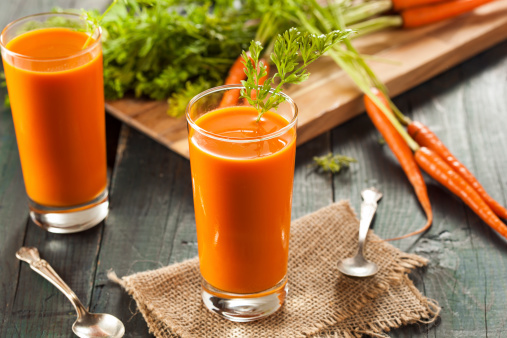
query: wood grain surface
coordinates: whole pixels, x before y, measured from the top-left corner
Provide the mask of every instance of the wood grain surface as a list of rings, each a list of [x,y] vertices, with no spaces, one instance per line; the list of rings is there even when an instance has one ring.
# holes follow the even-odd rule
[[[59,291],[13,256],[21,245],[37,245],[42,255],[67,282],[91,311],[113,313],[125,323],[128,337],[152,337],[134,302],[120,287],[107,280],[107,272],[112,269],[120,276],[156,268],[196,256],[197,249],[188,160],[114,118],[107,118],[110,182],[110,215],[104,223],[85,232],[71,235],[48,234],[30,222],[10,110],[0,107],[0,337],[70,337],[75,315],[72,306]],[[426,176],[435,216],[433,227],[426,234],[393,243],[396,247],[430,258],[429,268],[413,273],[411,277],[422,294],[437,300],[443,308],[440,319],[433,326],[415,325],[388,332],[390,337],[507,337],[507,245],[458,199]],[[394,102],[408,115],[427,124],[476,175],[490,193],[502,203],[507,205],[507,132],[507,41],[397,97]],[[292,217],[297,218],[340,199],[348,199],[359,211],[361,189],[374,185],[384,192],[374,224],[375,232],[385,239],[412,231],[424,224],[424,215],[407,180],[389,149],[380,142],[380,136],[364,113],[297,148]],[[0,27],[22,15],[48,10],[57,5],[63,7],[103,7],[107,0],[82,1],[62,0],[20,0],[0,3]],[[337,175],[319,173],[312,165],[312,157],[331,152],[355,157],[359,162]],[[0,87],[0,96],[6,92]]]
[[[372,35],[365,36],[353,41],[360,51],[373,57],[375,61],[369,62],[378,76],[387,86],[393,96],[397,95],[423,82],[478,53],[507,38],[507,1],[499,0],[481,7],[472,12],[457,18],[417,29],[383,31]],[[296,103],[299,109],[298,126],[298,144],[301,144],[365,111],[361,93],[344,72],[329,58],[324,57],[310,67],[311,78],[301,85],[288,88],[286,92]],[[140,99],[128,98],[115,101],[107,102],[106,107],[111,114],[188,159],[188,147],[185,117],[173,118],[167,115],[167,103],[163,101],[152,101]]]

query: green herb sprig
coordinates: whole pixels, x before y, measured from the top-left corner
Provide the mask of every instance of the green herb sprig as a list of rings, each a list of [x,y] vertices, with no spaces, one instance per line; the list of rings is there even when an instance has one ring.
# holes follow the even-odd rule
[[[242,82],[241,97],[246,99],[250,105],[256,108],[259,113],[257,121],[259,121],[264,113],[278,107],[286,98],[280,94],[285,84],[299,84],[308,79],[310,74],[307,69],[308,65],[314,62],[333,46],[349,36],[353,32],[349,30],[337,30],[324,34],[318,35],[307,32],[300,32],[297,28],[292,28],[278,35],[274,43],[274,49],[270,56],[271,60],[278,70],[272,77],[268,77],[261,86],[259,80],[267,75],[266,66],[259,58],[263,47],[259,41],[252,41],[249,49],[250,57],[243,50],[243,62],[247,79]],[[273,83],[277,83],[276,87],[272,88]]]
[[[83,11],[83,15],[87,21],[88,27],[89,35],[87,39],[81,49],[85,49],[88,46],[92,39],[93,33],[94,28],[98,27],[101,25],[102,21],[107,14],[113,7],[118,1],[119,0],[113,0],[103,13],[98,17],[94,15],[90,15],[91,12],[89,12]]]
[[[333,153],[329,153],[323,156],[313,158],[315,164],[318,168],[324,172],[330,172],[334,174],[340,172],[344,168],[348,168],[350,164],[358,161],[354,158],[338,154],[334,155]]]

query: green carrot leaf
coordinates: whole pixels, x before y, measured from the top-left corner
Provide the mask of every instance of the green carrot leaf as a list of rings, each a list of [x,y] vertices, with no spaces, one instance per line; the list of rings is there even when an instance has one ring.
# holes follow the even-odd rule
[[[323,156],[313,158],[315,164],[320,170],[324,172],[339,173],[342,169],[350,167],[350,164],[358,161],[354,158],[338,154],[334,155],[333,153],[329,153]]]

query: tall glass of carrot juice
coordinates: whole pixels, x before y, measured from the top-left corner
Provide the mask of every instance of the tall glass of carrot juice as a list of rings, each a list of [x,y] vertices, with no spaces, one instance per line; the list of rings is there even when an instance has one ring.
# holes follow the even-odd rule
[[[194,97],[189,104],[186,112],[189,134],[189,145],[200,268],[202,279],[202,298],[207,308],[233,321],[244,322],[252,321],[271,314],[282,306],[287,292],[287,271],[296,140],[297,108],[294,102],[284,94],[286,101],[279,106],[277,110],[267,112],[257,122],[258,111],[240,99],[239,104],[232,106],[223,105],[222,98],[226,92],[239,92],[241,85],[226,85],[208,90]]]
[[[69,233],[85,230],[101,222],[108,213],[106,149],[101,39],[101,29],[75,14],[45,13],[22,18],[9,24],[0,34],[0,45],[26,191],[29,199],[30,215],[34,222],[48,231],[59,233]]]

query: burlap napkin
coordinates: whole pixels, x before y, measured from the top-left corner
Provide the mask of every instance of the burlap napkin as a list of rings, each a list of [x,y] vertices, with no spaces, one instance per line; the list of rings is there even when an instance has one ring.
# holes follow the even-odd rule
[[[358,221],[348,202],[339,202],[293,222],[291,228],[290,256],[288,269],[289,293],[284,306],[275,314],[262,320],[250,323],[233,323],[207,310],[201,302],[200,276],[197,258],[156,270],[139,273],[119,279],[112,274],[110,278],[121,284],[129,294],[133,296],[152,333],[158,337],[291,337],[312,336],[359,337],[363,334],[380,335],[384,331],[407,324],[434,320],[440,309],[435,302],[421,295],[406,275],[411,269],[425,265],[427,260],[416,255],[405,253],[382,241],[370,231],[366,248],[366,258],[378,264],[381,270],[373,277],[357,279],[344,276],[336,269],[337,261],[355,254],[358,234]]]

